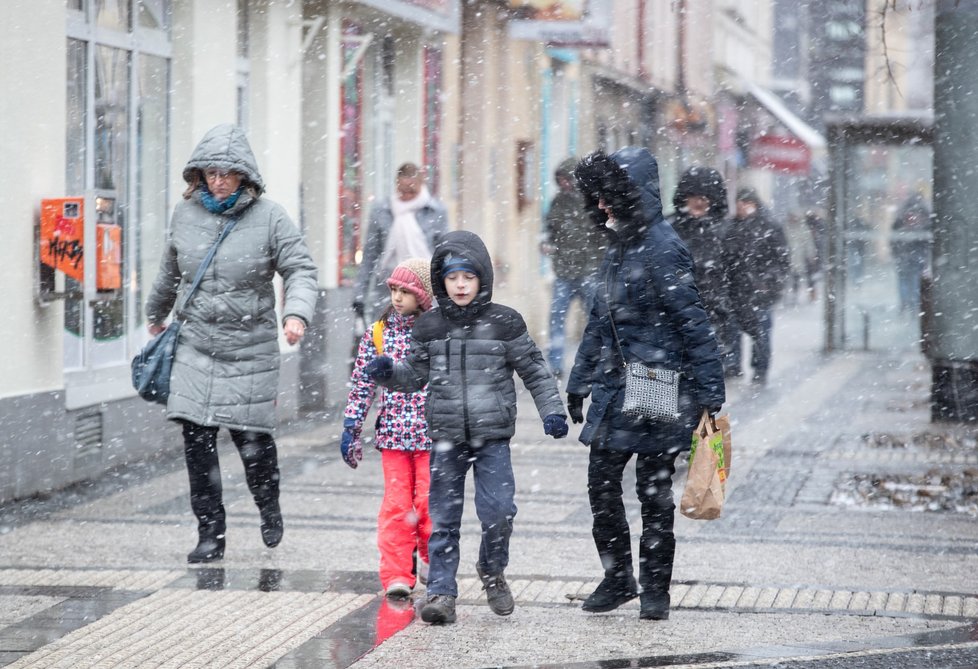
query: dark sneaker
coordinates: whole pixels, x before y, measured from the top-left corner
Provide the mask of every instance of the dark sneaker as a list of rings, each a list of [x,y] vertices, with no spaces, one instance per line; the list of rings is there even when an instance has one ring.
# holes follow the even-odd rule
[[[432,624],[441,624],[454,623],[456,619],[455,606],[456,597],[448,595],[431,595],[421,610],[421,619],[425,622]]]
[[[634,577],[629,576],[625,578],[604,578],[591,595],[587,597],[582,606],[582,611],[598,613],[611,611],[638,596],[637,585]]]
[[[668,592],[664,593],[645,593],[643,592],[640,597],[640,612],[639,617],[643,620],[667,620],[669,617],[670,599]]]
[[[489,606],[494,613],[500,616],[510,615],[514,611],[515,605],[510,589],[506,581],[503,573],[492,576],[488,576],[484,574],[480,566],[476,564],[477,572],[483,584],[483,588],[486,592],[487,599]]]

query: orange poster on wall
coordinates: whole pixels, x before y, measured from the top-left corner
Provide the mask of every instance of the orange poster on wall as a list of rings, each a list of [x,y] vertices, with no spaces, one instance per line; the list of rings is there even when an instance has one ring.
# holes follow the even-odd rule
[[[80,197],[66,198],[44,199],[41,204],[40,259],[42,263],[62,272],[67,276],[82,283],[84,276],[84,198]]]

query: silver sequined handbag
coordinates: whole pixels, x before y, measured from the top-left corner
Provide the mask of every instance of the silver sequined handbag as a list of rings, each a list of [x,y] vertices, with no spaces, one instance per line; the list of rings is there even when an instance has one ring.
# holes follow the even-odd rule
[[[622,414],[663,422],[679,422],[678,397],[679,373],[673,370],[649,367],[641,363],[633,362],[625,365],[625,391]]]

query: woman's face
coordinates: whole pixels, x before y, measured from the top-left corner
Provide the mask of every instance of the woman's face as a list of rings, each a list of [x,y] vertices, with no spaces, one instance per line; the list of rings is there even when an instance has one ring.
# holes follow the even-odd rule
[[[599,197],[598,204],[598,208],[606,214],[609,222],[614,222],[615,220],[614,214],[611,208],[607,203],[604,197]]]
[[[215,198],[219,201],[225,200],[239,188],[243,180],[243,176],[239,173],[231,171],[227,171],[216,168],[208,168],[204,170],[204,177],[208,189]]]

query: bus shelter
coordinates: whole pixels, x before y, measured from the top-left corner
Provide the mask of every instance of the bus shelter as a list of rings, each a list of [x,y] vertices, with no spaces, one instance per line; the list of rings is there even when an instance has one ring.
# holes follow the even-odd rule
[[[931,119],[900,117],[831,119],[825,127],[828,146],[828,210],[824,235],[825,351],[887,349],[898,351],[921,346],[928,323],[928,292],[933,239],[933,131]]]

